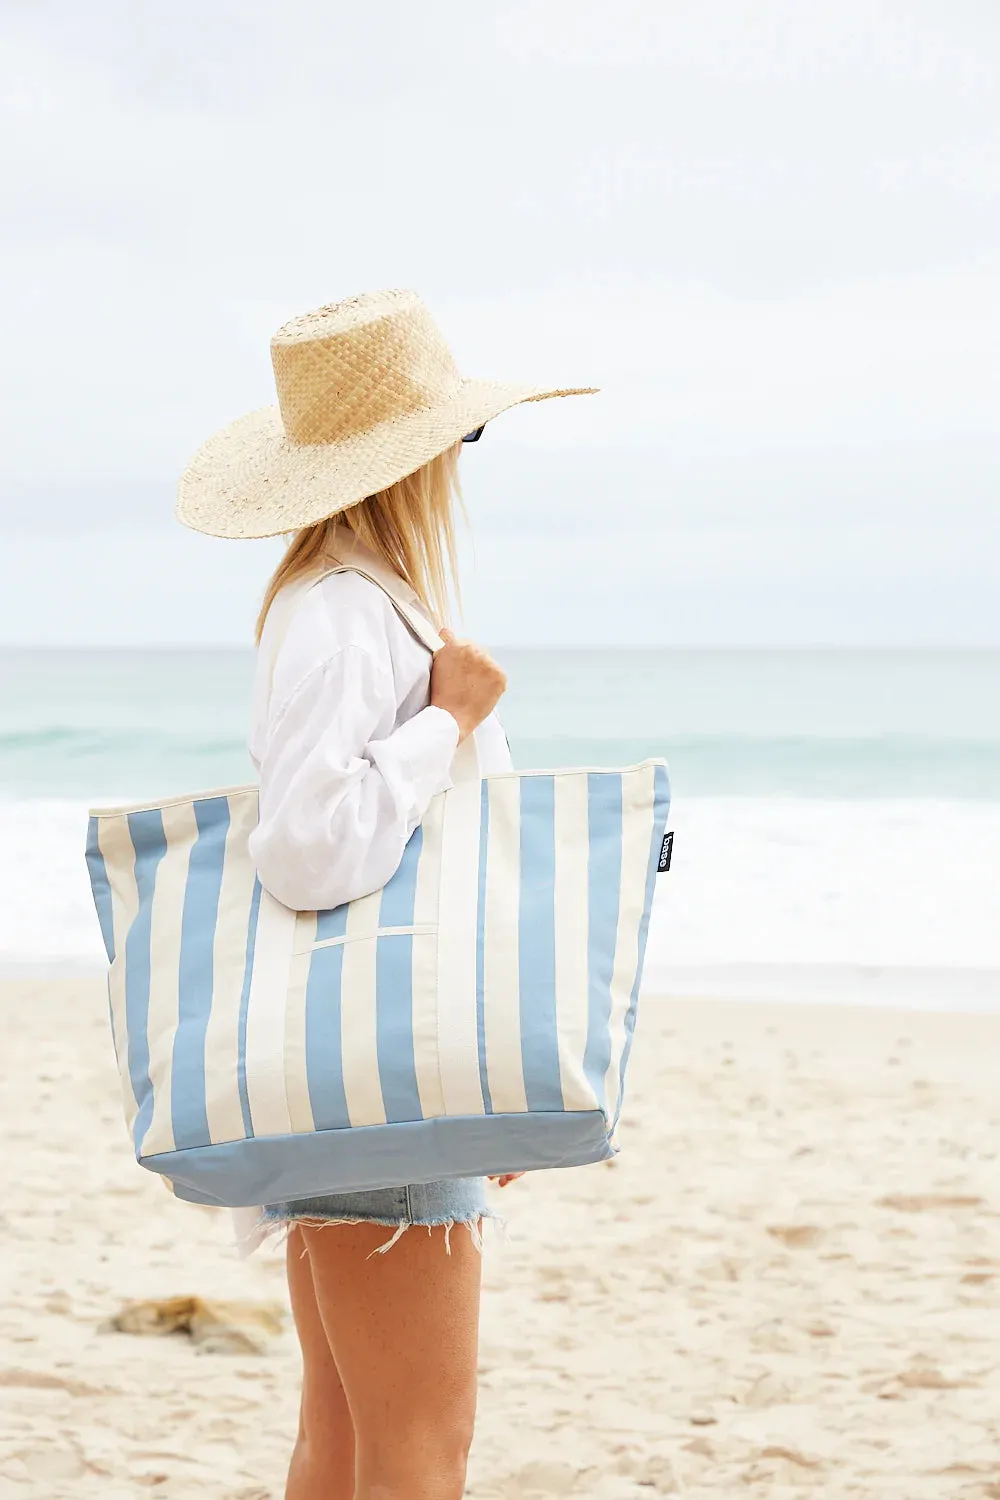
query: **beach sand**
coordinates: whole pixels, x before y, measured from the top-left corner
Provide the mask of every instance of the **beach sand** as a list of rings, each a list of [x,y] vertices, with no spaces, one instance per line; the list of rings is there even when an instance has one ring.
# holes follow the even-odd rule
[[[531,1177],[496,1195],[510,1222],[510,1240],[487,1243],[480,1412],[467,1493],[476,1497],[805,1496],[1000,1500],[1000,1097],[996,1084],[1000,1016],[646,999],[641,1008],[619,1157],[612,1163]],[[0,1306],[0,1499],[279,1498],[296,1421],[298,1360],[290,1327],[262,1355],[205,1353],[183,1337],[145,1339],[102,1329],[126,1298],[193,1296],[284,1300],[283,1259],[274,1249],[241,1264],[230,1250],[228,1216],[179,1204],[132,1162],[122,1122],[101,980],[14,979],[0,985],[5,1045],[2,1302]]]

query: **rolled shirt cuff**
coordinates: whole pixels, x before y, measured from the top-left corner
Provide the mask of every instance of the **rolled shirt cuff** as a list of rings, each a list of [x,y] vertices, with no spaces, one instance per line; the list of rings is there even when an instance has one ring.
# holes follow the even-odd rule
[[[369,745],[369,753],[387,782],[411,788],[416,820],[422,817],[432,797],[452,786],[451,769],[459,739],[459,727],[453,716],[446,710],[433,706],[428,706],[398,728],[386,740]]]

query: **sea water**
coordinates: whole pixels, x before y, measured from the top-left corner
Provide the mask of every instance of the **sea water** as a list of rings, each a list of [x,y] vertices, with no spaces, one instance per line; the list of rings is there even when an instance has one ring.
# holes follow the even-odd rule
[[[501,711],[519,767],[621,766],[655,754],[669,759],[676,849],[672,871],[658,879],[647,968],[647,991],[739,987],[774,994],[817,987],[817,970],[865,976],[906,976],[892,997],[931,995],[930,1003],[1000,1005],[1000,652],[728,651],[497,651],[511,683]],[[101,950],[82,857],[87,804],[152,799],[252,780],[245,744],[253,663],[249,651],[0,652],[0,962],[100,963]]]

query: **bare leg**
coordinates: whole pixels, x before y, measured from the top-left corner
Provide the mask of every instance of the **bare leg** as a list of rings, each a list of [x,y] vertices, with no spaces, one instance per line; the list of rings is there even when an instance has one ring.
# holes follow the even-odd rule
[[[353,1420],[356,1462],[355,1500],[459,1500],[464,1491],[467,1461],[475,1421],[481,1257],[465,1227],[457,1224],[451,1232],[451,1254],[446,1254],[444,1229],[413,1226],[384,1254],[373,1254],[391,1232],[384,1225],[360,1224],[300,1228],[311,1265],[317,1306]]]
[[[299,1430],[287,1480],[286,1500],[353,1500],[355,1489],[354,1431],[347,1401],[318,1310],[311,1263],[300,1228],[293,1227],[287,1240],[287,1271],[294,1319],[302,1351],[303,1370]]]

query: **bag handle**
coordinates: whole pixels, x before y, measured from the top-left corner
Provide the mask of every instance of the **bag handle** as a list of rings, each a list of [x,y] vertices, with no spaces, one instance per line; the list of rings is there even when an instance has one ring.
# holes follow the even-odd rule
[[[313,587],[327,577],[337,573],[354,572],[367,579],[384,593],[402,620],[421,643],[433,654],[443,647],[444,641],[432,623],[419,607],[416,595],[398,580],[361,564],[347,562],[327,569],[308,586]],[[403,592],[404,588],[413,597],[407,598]]]
[[[329,567],[299,587],[280,592],[271,606],[271,613],[277,608],[279,613],[269,647],[268,674],[268,699],[273,686],[273,677],[278,655],[296,612],[306,593],[332,574],[356,572],[379,588],[386,596],[403,622],[432,655],[446,644],[431,622],[419,607],[416,595],[401,580],[379,568],[352,562],[342,562]],[[452,770],[458,779],[478,779],[480,772],[477,744],[472,733],[458,746]]]
[[[269,616],[278,611],[269,646],[267,674],[269,696],[273,683],[273,678],[278,656],[296,613],[306,594],[330,575],[354,571],[376,586],[389,600],[396,612],[416,638],[433,654],[442,649],[444,642],[432,623],[418,606],[416,596],[402,581],[360,563],[345,562],[332,565],[301,585],[280,592],[272,604]],[[412,597],[404,597],[403,589]]]

